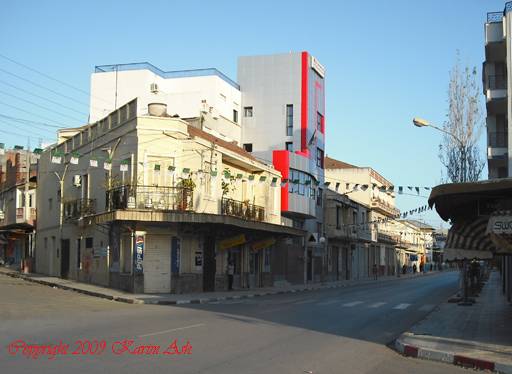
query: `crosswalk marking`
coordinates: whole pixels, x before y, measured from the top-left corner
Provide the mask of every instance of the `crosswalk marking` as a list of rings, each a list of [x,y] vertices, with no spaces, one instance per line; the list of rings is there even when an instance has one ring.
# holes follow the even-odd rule
[[[403,310],[409,307],[412,304],[401,303],[403,304],[400,304],[396,305],[393,309]]]
[[[426,304],[419,308],[419,311],[426,311],[424,312],[430,311],[436,306],[432,304]]]
[[[388,303],[384,302],[377,302],[375,303],[374,303],[370,305],[369,304],[369,308],[377,308],[386,304]]]
[[[345,307],[352,307],[363,303],[363,301],[355,301],[353,302],[348,303],[342,305]]]
[[[332,300],[328,300],[323,302],[318,303],[317,305],[321,306],[334,304],[340,302],[340,300],[336,299]]]
[[[315,299],[306,299],[306,300],[295,302],[294,305],[298,305],[312,303],[318,301]]]

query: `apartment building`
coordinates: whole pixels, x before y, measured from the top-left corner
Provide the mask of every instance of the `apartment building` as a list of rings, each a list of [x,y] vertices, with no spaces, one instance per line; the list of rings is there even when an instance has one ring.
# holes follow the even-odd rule
[[[375,239],[372,240],[372,235],[375,235],[374,225],[367,224],[365,220],[369,213],[369,208],[362,204],[358,203],[351,199],[346,195],[327,189],[325,190],[325,217],[324,219],[328,251],[324,262],[325,266],[325,279],[329,281],[345,280],[365,278],[372,275],[372,269],[373,263],[370,263],[367,248]]]
[[[508,122],[511,117],[512,105],[509,79],[510,73],[511,51],[510,47],[511,41],[511,35],[512,15],[507,14],[512,10],[512,2],[506,2],[504,11],[488,13],[485,25],[485,59],[482,70],[483,88],[487,113],[486,121],[487,135],[487,154],[489,179],[508,177],[512,175],[512,168],[510,147],[511,143]]]
[[[261,162],[234,143],[223,140],[180,118],[169,115],[167,106],[161,103],[149,104],[145,114],[141,114],[138,99],[134,99],[95,123],[84,127],[61,132],[58,143],[41,155],[37,203],[40,213],[37,241],[37,271],[139,293],[178,293],[221,290],[227,289],[227,264],[234,264],[234,288],[271,286],[274,280],[271,258],[277,242],[304,236],[304,230],[281,225],[280,198],[281,173],[271,166]],[[55,173],[60,176],[60,189]]]
[[[3,262],[21,270],[32,270],[32,260],[34,252],[34,241],[36,222],[36,206],[37,160],[39,149],[35,153],[16,145],[13,149],[4,149],[4,145],[0,144],[0,258]]]
[[[340,194],[346,194],[354,201],[368,208],[368,213],[361,217],[361,222],[373,226],[372,243],[366,246],[368,265],[370,267],[376,264],[381,275],[393,275],[396,271],[396,253],[395,248],[398,242],[395,237],[388,234],[388,227],[399,214],[399,210],[395,208],[395,195],[391,188],[393,184],[370,167],[360,167],[325,156],[325,179],[329,189]]]
[[[170,115],[184,119],[217,138],[237,144],[260,160],[271,165],[280,172],[285,183],[280,187],[281,195],[280,211],[284,224],[308,231],[305,242],[302,238],[278,242],[280,256],[273,258],[277,278],[284,282],[295,283],[319,280],[321,275],[314,272],[314,259],[323,257],[326,250],[323,223],[323,185],[324,181],[323,164],[325,144],[325,104],[324,91],[325,70],[318,60],[306,52],[263,56],[240,57],[238,61],[238,83],[232,80],[216,69],[205,69],[165,72],[148,63],[107,65],[97,66],[91,80],[91,120],[95,121],[110,111],[137,97],[137,114],[146,115],[148,103],[162,103],[167,105]]]

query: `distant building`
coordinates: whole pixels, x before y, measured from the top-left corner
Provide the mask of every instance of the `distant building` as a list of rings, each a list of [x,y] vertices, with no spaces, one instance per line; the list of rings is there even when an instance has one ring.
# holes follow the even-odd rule
[[[12,149],[3,149],[3,143],[0,149],[0,259],[11,266],[23,270],[30,270],[34,253],[34,242],[36,222],[36,206],[37,154],[19,147]]]

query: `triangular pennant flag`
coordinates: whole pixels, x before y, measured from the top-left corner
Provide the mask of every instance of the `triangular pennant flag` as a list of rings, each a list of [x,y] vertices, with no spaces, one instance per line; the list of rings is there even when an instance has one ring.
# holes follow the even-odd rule
[[[261,183],[265,182],[267,178],[266,176],[260,176],[259,181]]]
[[[288,179],[282,179],[281,182],[281,188],[284,188],[287,184],[288,183]]]
[[[386,187],[385,186],[381,186],[380,188],[379,186],[379,191],[382,192],[386,192]]]
[[[217,172],[218,174],[217,170],[213,171],[210,171],[211,178],[212,177],[214,178],[217,177]]]
[[[243,174],[239,173],[236,175],[236,179],[242,179],[243,178]]]
[[[403,186],[399,186],[398,191],[399,194],[403,194]]]
[[[79,154],[77,152],[73,152],[71,155],[70,162],[72,164],[77,165],[79,162]]]
[[[198,169],[196,173],[198,178],[201,179],[203,179],[204,175],[204,173],[202,169]]]
[[[325,181],[323,185],[326,187],[327,187],[332,183],[328,181],[326,181],[326,183]]]
[[[362,191],[366,191],[367,190],[369,186],[366,184],[362,185],[361,184],[361,189]]]
[[[174,166],[168,166],[167,171],[168,175],[172,177],[173,175],[174,177],[175,173],[176,167]]]
[[[182,178],[185,179],[189,178],[190,174],[190,168],[183,168],[182,171]]]
[[[277,177],[273,177],[271,181],[271,185],[274,186],[276,185],[278,179]]]
[[[160,172],[161,166],[162,165],[156,164],[154,166],[154,171],[156,172]]]
[[[311,180],[306,180],[305,183],[305,185],[310,185],[311,184]]]
[[[415,189],[417,193],[418,195],[420,190],[419,187],[415,187]]]
[[[430,187],[424,187],[425,190],[430,190]]]
[[[411,186],[407,186],[408,189],[412,191],[413,187]]]

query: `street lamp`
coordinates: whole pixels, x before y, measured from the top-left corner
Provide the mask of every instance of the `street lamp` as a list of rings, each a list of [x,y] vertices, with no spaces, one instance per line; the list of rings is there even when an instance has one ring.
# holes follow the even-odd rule
[[[427,120],[421,118],[415,117],[413,121],[414,126],[419,127],[430,127],[449,135],[458,142],[460,146],[461,158],[461,166],[460,164],[461,170],[461,182],[466,182],[466,147],[463,141],[451,132],[447,131],[440,127],[434,125]]]

